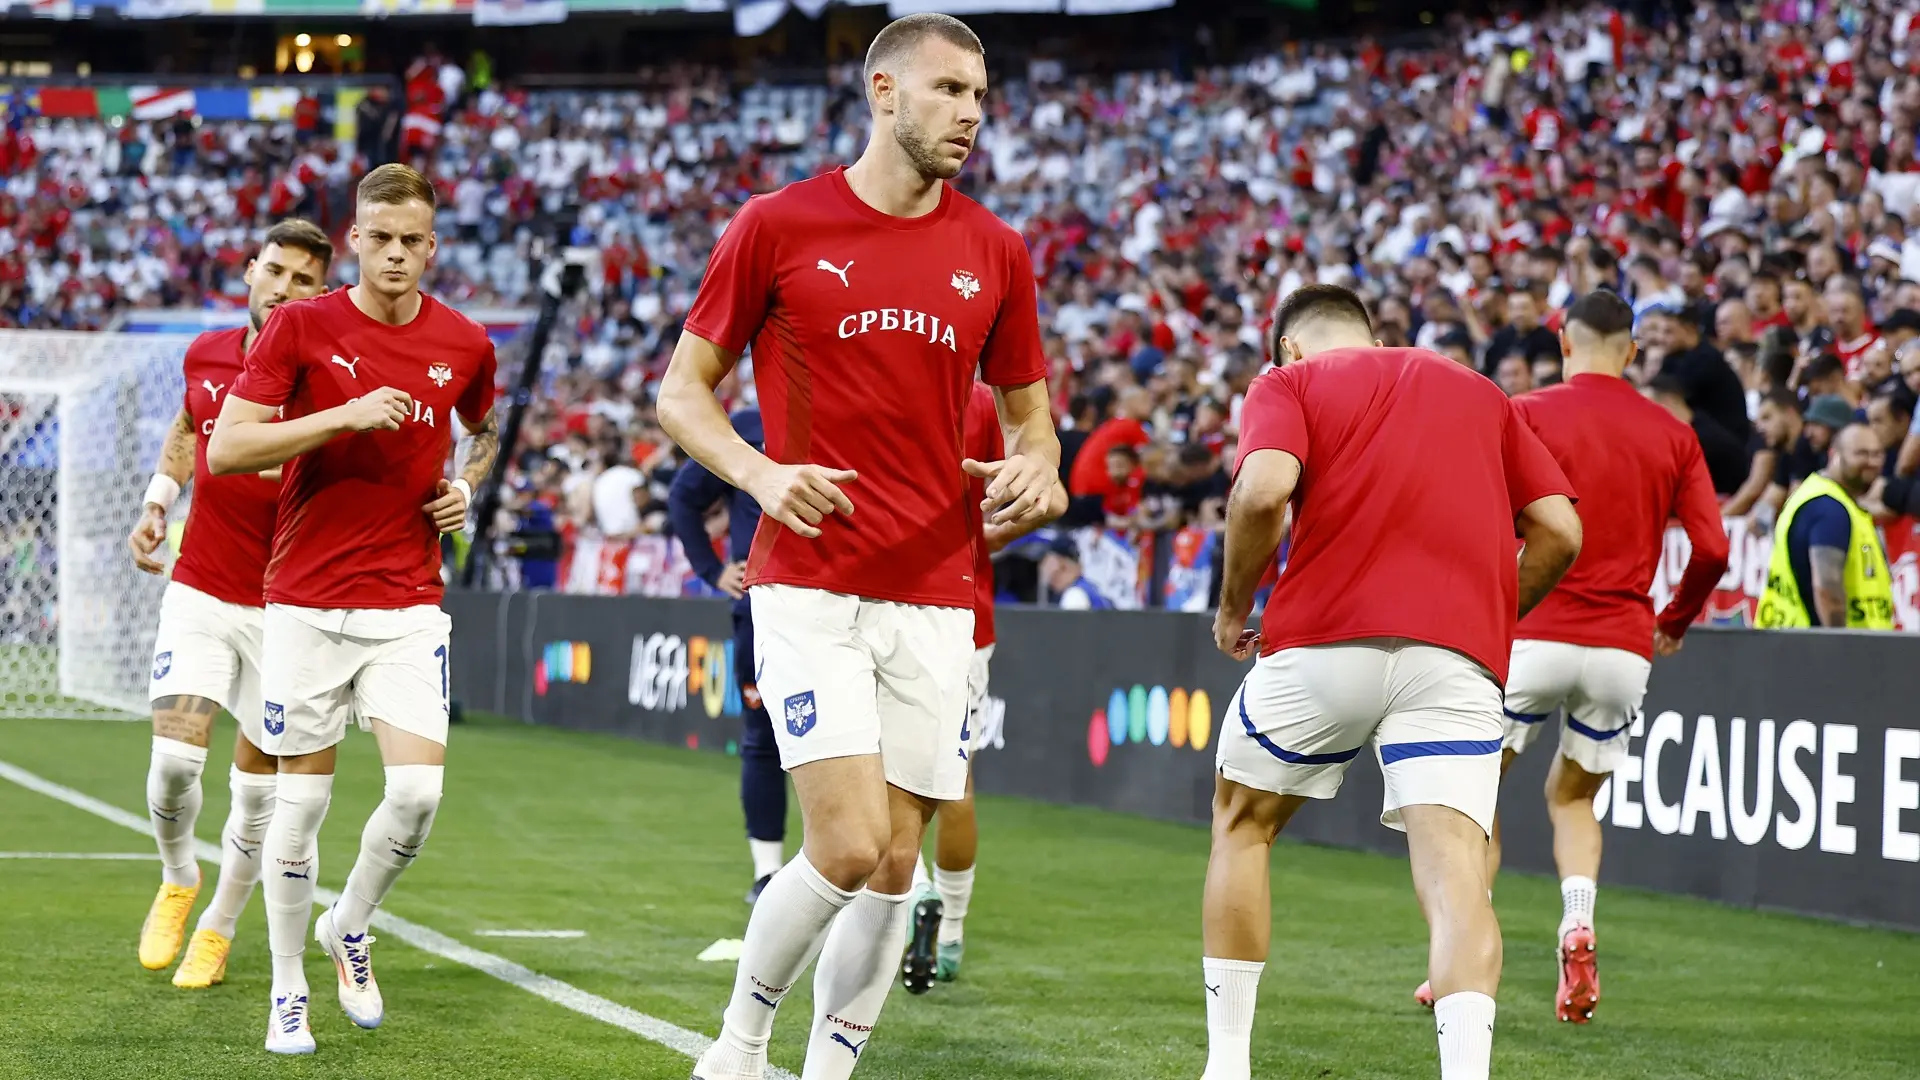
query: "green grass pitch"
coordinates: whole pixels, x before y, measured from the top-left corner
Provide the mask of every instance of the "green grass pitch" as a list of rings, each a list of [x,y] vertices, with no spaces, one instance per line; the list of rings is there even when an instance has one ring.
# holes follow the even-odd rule
[[[682,1080],[691,1061],[675,1052],[470,969],[391,940],[375,948],[388,1020],[376,1033],[352,1029],[333,1002],[331,966],[310,949],[317,1058],[274,1060],[262,1051],[269,972],[258,896],[243,919],[225,986],[192,994],[137,966],[136,933],[158,879],[156,863],[0,859],[0,1077],[45,1080],[244,1078]],[[445,800],[425,853],[388,901],[393,913],[650,1016],[711,1036],[730,987],[734,965],[694,959],[711,942],[743,933],[747,868],[731,759],[615,739],[490,721],[455,730]],[[1198,909],[1208,836],[1200,829],[1010,800],[981,802],[982,853],[962,981],[917,999],[896,988],[856,1076],[878,1080],[1103,1080],[1198,1077],[1205,1062]],[[1493,1072],[1500,1078],[1892,1078],[1920,1076],[1920,938],[1603,887],[1599,908],[1604,998],[1595,1024],[1577,1029],[1554,1021],[1552,935],[1560,911],[1553,881],[1505,874],[1496,896],[1507,944]],[[1275,852],[1275,947],[1262,984],[1254,1047],[1255,1075],[1266,1080],[1436,1077],[1432,1020],[1410,998],[1423,973],[1426,937],[1400,860],[1284,844]],[[143,724],[0,720],[0,759],[138,814],[142,810],[149,735]],[[1,850],[42,852],[150,852],[151,839],[10,783],[0,782]],[[322,844],[321,884],[339,888],[381,784],[370,739],[350,737]],[[775,1030],[773,1062],[798,1073],[812,1001],[804,977]],[[227,723],[216,736],[198,834],[215,842],[224,817]],[[579,940],[503,939],[476,935],[487,928],[582,929]]]

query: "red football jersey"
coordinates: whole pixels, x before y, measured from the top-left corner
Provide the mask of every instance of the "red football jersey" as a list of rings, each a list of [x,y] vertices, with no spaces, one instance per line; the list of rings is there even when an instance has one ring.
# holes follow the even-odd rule
[[[361,311],[344,288],[321,297],[280,305],[248,353],[246,367],[232,393],[257,405],[286,406],[288,417],[308,415],[347,403],[385,385],[412,395],[415,413],[398,430],[345,434],[285,465],[272,557],[266,570],[266,601],[316,609],[389,609],[439,603],[443,592],[438,532],[421,508],[434,499],[457,433],[454,411],[475,423],[486,417],[493,403],[496,359],[484,328],[428,296],[413,321],[400,327],[380,323]]]
[[[1248,454],[1265,449],[1283,450],[1301,461],[1289,558],[1262,615],[1263,655],[1285,648],[1381,637],[1404,637],[1455,650],[1482,664],[1504,685],[1518,603],[1514,519],[1521,509],[1547,495],[1574,493],[1559,466],[1493,383],[1475,372],[1427,350],[1395,348],[1333,349],[1256,378],[1244,405],[1237,472]]]
[[[748,560],[747,584],[786,584],[913,604],[962,608],[974,605],[973,550],[978,527],[966,512],[967,478],[961,470],[962,417],[976,374],[994,386],[1020,386],[1045,379],[1031,260],[1021,235],[948,185],[935,211],[914,219],[893,218],[861,202],[838,170],[747,201],[720,237],[684,329],[732,352],[750,345],[770,459],[858,471],[845,490],[857,510],[851,517],[831,515],[818,538],[806,539],[763,517]]]
[[[1850,380],[1859,381],[1863,378],[1864,359],[1871,350],[1881,344],[1882,338],[1874,327],[1868,326],[1860,336],[1848,341],[1835,343],[1834,349],[1839,359],[1844,362],[1846,377]]]
[[[254,607],[263,606],[263,580],[272,545],[279,485],[253,474],[216,476],[207,469],[206,448],[220,409],[222,395],[234,385],[243,368],[246,327],[202,333],[189,345],[183,363],[186,385],[183,405],[196,431],[192,496],[179,559],[173,569],[172,579],[228,603]]]
[[[991,645],[996,641],[994,620],[995,586],[992,559],[983,535],[984,521],[979,505],[985,500],[986,480],[969,477],[966,499],[974,533],[973,577],[974,581],[974,643],[976,650]],[[1004,459],[1004,436],[1000,426],[995,397],[990,386],[975,382],[964,416],[963,456],[983,463]]]
[[[1681,581],[1658,624],[1670,636],[1679,637],[1700,612],[1728,562],[1728,545],[1712,484],[1695,432],[1620,378],[1582,373],[1562,384],[1514,399],[1514,408],[1545,445],[1580,493],[1584,541],[1577,559],[1553,591],[1518,626],[1515,637],[1625,650],[1651,659],[1655,622],[1650,593],[1669,518],[1679,517],[1694,551]]]

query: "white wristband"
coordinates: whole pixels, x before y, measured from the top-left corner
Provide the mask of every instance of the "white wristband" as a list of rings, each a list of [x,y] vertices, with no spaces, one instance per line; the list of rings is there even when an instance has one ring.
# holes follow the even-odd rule
[[[456,489],[460,490],[463,494],[468,505],[471,506],[473,499],[473,494],[470,484],[463,478],[457,478],[452,481],[451,486]]]
[[[170,477],[156,472],[152,477],[144,497],[144,504],[158,505],[164,512],[169,510],[178,497],[181,491],[180,485]]]

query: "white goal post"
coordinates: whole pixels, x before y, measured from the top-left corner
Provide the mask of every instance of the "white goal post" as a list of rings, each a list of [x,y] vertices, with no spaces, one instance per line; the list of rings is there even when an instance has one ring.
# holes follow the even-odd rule
[[[0,718],[29,717],[79,718],[145,717],[160,599],[167,580],[135,569],[126,545],[162,442],[183,398],[182,360],[193,335],[0,331]],[[172,510],[170,540],[177,542],[191,494]]]

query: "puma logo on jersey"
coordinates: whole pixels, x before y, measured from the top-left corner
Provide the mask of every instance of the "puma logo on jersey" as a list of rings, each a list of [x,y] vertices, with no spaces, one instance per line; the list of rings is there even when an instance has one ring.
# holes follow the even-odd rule
[[[351,376],[357,380],[357,373],[356,368],[357,364],[361,359],[357,356],[350,362],[337,354],[331,356],[331,362],[336,365],[346,368]]]
[[[847,273],[853,264],[852,260],[843,268],[837,267],[822,258],[816,265],[816,269],[832,273],[842,281],[843,287],[850,287],[847,277]]]
[[[213,403],[217,404],[219,392],[224,389],[226,384],[215,385],[209,380],[203,380],[202,386],[209,394],[210,398]]]

